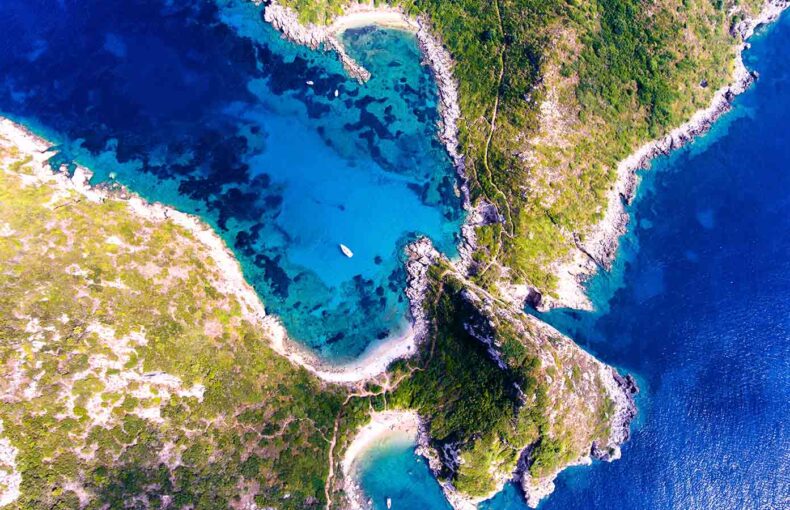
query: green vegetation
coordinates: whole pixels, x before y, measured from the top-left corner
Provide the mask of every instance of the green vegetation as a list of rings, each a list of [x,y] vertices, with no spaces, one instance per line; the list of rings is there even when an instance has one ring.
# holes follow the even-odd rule
[[[641,144],[683,122],[729,79],[736,43],[727,32],[733,20],[758,9],[758,1],[659,0],[649,3],[632,0],[396,0],[409,14],[426,14],[456,60],[462,114],[459,133],[474,199],[495,203],[506,222],[478,229],[480,272],[468,282],[442,264],[431,269],[432,287],[426,301],[432,324],[430,342],[411,360],[397,362],[383,379],[355,392],[324,384],[271,351],[262,327],[246,319],[244,305],[223,289],[221,271],[190,233],[168,221],[158,222],[131,215],[122,199],[92,204],[74,193],[57,195],[52,184],[24,185],[28,161],[13,150],[4,150],[0,186],[0,414],[4,436],[19,450],[15,467],[22,475],[21,495],[10,508],[95,508],[158,507],[225,508],[254,502],[260,507],[315,509],[342,498],[338,476],[328,481],[331,438],[337,439],[332,466],[370,409],[414,409],[426,420],[434,447],[456,451],[460,464],[445,458],[443,475],[463,494],[482,497],[495,489],[525,455],[532,478],[547,477],[589,452],[593,441],[607,447],[614,405],[601,383],[601,365],[565,338],[498,301],[491,293],[500,279],[526,282],[549,294],[555,287],[554,265],[574,248],[573,238],[601,219],[617,163]],[[302,20],[327,23],[348,0],[280,0],[297,9]]]
[[[461,465],[446,460],[443,474],[463,495],[489,495],[514,469],[526,449],[532,476],[551,476],[564,465],[588,453],[593,440],[607,446],[613,402],[607,398],[599,377],[600,364],[562,336],[498,301],[474,283],[462,279],[446,261],[430,268],[431,285],[426,301],[432,324],[430,340],[413,359],[396,362],[381,378],[354,389],[326,385],[269,349],[266,331],[226,284],[223,272],[206,247],[173,221],[146,219],[134,214],[120,197],[95,202],[35,173],[31,162],[0,137],[0,385],[2,438],[19,451],[13,469],[22,475],[20,495],[9,508],[97,508],[166,507],[209,509],[256,505],[284,509],[318,508],[344,500],[338,462],[354,433],[372,409],[415,409],[427,422],[434,446],[456,450]]]
[[[58,194],[52,184],[22,185],[32,172],[17,152],[3,149],[0,181],[0,295],[0,414],[4,434],[19,451],[15,466],[22,476],[21,496],[9,508],[77,508],[80,497],[88,508],[130,508],[145,504],[158,509],[168,497],[179,507],[223,509],[246,498],[262,507],[301,509],[324,506],[328,461],[329,439],[346,391],[323,384],[270,350],[262,328],[246,320],[239,300],[222,289],[222,273],[204,248],[189,232],[169,221],[155,222],[132,215],[122,199],[93,203],[74,193]],[[354,430],[356,420],[343,422]]]
[[[600,410],[611,404],[597,376],[598,362],[564,338],[551,338],[532,318],[511,312],[507,307],[490,300],[485,292],[464,281],[440,265],[431,269],[434,282],[427,300],[434,327],[430,346],[426,346],[416,359],[398,363],[393,372],[410,375],[387,397],[390,406],[415,410],[428,421],[430,434],[435,447],[450,445],[457,449],[461,463],[456,470],[446,469],[444,474],[460,492],[473,496],[487,496],[498,487],[498,483],[512,473],[523,451],[531,446],[530,473],[536,477],[551,476],[568,462],[588,454],[593,441],[607,444],[609,415]],[[557,375],[564,371],[577,374],[578,382],[568,385]],[[491,339],[493,352],[481,339]],[[497,357],[505,365],[504,369],[497,363]]]
[[[487,496],[525,455],[532,478],[547,477],[589,452],[593,441],[606,448],[615,406],[602,385],[600,364],[562,336],[498,301],[493,290],[501,279],[526,282],[549,294],[555,287],[554,265],[574,249],[574,238],[602,218],[617,163],[643,143],[683,122],[729,79],[737,43],[727,32],[733,21],[759,9],[759,0],[587,0],[392,0],[411,14],[427,16],[455,59],[462,115],[459,135],[474,199],[494,203],[506,221],[478,229],[480,271],[468,282],[442,264],[431,269],[432,286],[426,301],[433,328],[429,342],[412,360],[397,362],[384,378],[354,392],[324,384],[277,355],[267,346],[266,331],[246,318],[244,304],[223,289],[221,271],[191,234],[173,223],[145,220],[131,214],[122,199],[93,204],[73,193],[59,194],[51,184],[27,185],[29,161],[11,149],[4,150],[0,186],[0,415],[4,437],[19,450],[15,467],[22,475],[21,495],[10,508],[97,508],[158,507],[223,508],[248,504],[285,509],[318,508],[343,497],[338,478],[327,480],[354,431],[372,409],[414,409],[426,420],[434,446],[458,453],[458,466],[445,457],[443,476],[467,496]],[[297,10],[301,20],[327,24],[350,0],[279,0]],[[330,439],[337,439],[330,465]]]
[[[636,0],[392,0],[412,15],[426,14],[455,59],[461,106],[460,140],[474,197],[495,203],[506,220],[504,224],[480,229],[481,249],[476,256],[484,268],[478,280],[488,285],[500,278],[528,283],[549,294],[556,287],[553,265],[574,250],[573,232],[583,236],[587,228],[602,218],[608,191],[614,184],[616,164],[642,144],[669,131],[709,102],[713,92],[729,80],[738,43],[728,32],[734,21],[759,10],[760,0],[659,0],[647,3]],[[320,23],[332,18],[348,0],[279,0],[297,10],[302,19]],[[707,88],[700,87],[701,80],[707,80]]]

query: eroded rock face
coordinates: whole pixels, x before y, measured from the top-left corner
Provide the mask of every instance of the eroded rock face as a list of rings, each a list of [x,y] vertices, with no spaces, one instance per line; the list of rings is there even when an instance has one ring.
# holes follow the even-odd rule
[[[741,51],[749,47],[749,43],[743,42],[736,58],[734,71],[728,84],[715,92],[708,107],[698,111],[685,123],[677,127],[663,137],[646,143],[617,165],[617,180],[609,194],[606,212],[602,221],[583,232],[585,241],[579,241],[579,233],[574,234],[577,249],[571,260],[556,266],[555,271],[561,279],[570,283],[559,298],[544,301],[543,308],[566,307],[589,309],[590,305],[581,289],[583,282],[600,269],[609,270],[616,256],[620,240],[627,230],[629,218],[625,208],[634,198],[639,182],[637,171],[648,168],[652,160],[685,146],[701,135],[705,134],[720,117],[731,109],[733,100],[748,88],[757,78],[758,74],[747,69],[742,60]],[[730,34],[740,41],[746,41],[759,26],[773,22],[790,4],[787,0],[766,0],[757,15],[745,17],[730,28]],[[703,80],[700,85],[707,88],[707,80]],[[743,11],[740,6],[730,14]]]
[[[409,300],[410,306],[410,313],[418,344],[424,340],[428,333],[428,320],[424,304],[428,288],[430,284],[429,271],[430,267],[437,263],[442,257],[427,238],[421,238],[407,246],[406,250],[407,260],[406,264],[407,280],[407,287],[405,292]]]
[[[295,12],[275,2],[268,2],[264,12],[264,19],[276,29],[282,32],[284,36],[290,40],[313,49],[323,48],[336,52],[349,75],[361,82],[367,81],[370,77],[370,72],[350,57],[330,27],[311,24],[306,26],[300,23]]]
[[[589,464],[592,458],[608,461],[620,459],[620,445],[629,439],[631,423],[637,412],[634,398],[638,390],[632,375],[620,375],[615,369],[602,363],[581,349],[570,339],[542,322],[467,288],[462,291],[465,301],[476,308],[479,314],[468,331],[488,347],[492,361],[506,371],[517,371],[519,360],[507,354],[509,343],[516,342],[533,351],[540,360],[541,369],[532,372],[532,376],[546,386],[551,403],[546,411],[548,426],[547,432],[522,448],[518,465],[512,473],[500,473],[498,478],[505,481],[511,479],[518,481],[525,493],[528,505],[534,507],[554,490],[553,481],[558,473],[569,466]],[[562,462],[548,470],[534,468],[542,442],[563,436],[571,443]],[[529,395],[524,395],[519,412],[529,412],[536,405]],[[608,409],[603,422],[596,423],[603,408]],[[501,331],[513,331],[513,336],[507,339]],[[605,426],[608,432],[592,429]],[[476,316],[473,311],[467,311],[470,317]]]
[[[425,456],[454,509],[470,508],[501,490],[507,481],[513,480],[523,486],[529,505],[534,506],[553,490],[555,476],[567,466],[590,463],[593,458],[610,461],[619,458],[619,446],[628,439],[630,424],[636,413],[634,395],[637,390],[633,379],[598,361],[556,330],[467,280],[463,271],[435,251],[427,240],[421,239],[408,248],[410,284],[409,295],[419,299],[420,307],[431,312],[414,310],[430,334],[432,354],[422,353],[415,362],[427,372],[442,374],[442,380],[417,380],[412,386],[429,385],[431,394],[427,397],[417,388],[417,400],[424,402],[415,409],[424,419],[424,429],[420,437],[419,453]],[[449,426],[457,412],[465,413],[472,406],[513,408],[514,414],[502,421],[497,417],[481,426],[479,422]],[[449,365],[463,371],[486,373],[486,391],[475,395],[476,388],[448,370]],[[490,451],[514,451],[515,455],[504,458],[490,457]],[[484,402],[488,393],[499,395],[496,403]]]

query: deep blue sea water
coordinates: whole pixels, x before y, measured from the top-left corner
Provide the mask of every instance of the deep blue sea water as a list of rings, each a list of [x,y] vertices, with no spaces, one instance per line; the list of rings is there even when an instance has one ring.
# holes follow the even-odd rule
[[[612,274],[599,275],[590,283],[590,295],[600,311],[590,314],[555,312],[544,317],[602,359],[638,376],[642,392],[638,401],[640,412],[631,441],[624,446],[622,460],[569,469],[558,478],[556,492],[540,506],[545,510],[594,509],[790,509],[790,189],[790,16],[785,15],[778,24],[758,35],[746,55],[747,65],[762,74],[756,85],[736,100],[736,106],[709,134],[684,150],[656,161],[644,175],[639,195],[631,209],[634,219]],[[517,490],[512,485],[483,507],[489,510],[526,509]],[[402,450],[392,453],[406,463],[414,453]],[[438,499],[419,508],[442,509],[444,503]],[[371,494],[380,496],[378,485],[370,485]]]
[[[414,35],[396,31],[365,29],[349,31],[344,36],[349,52],[371,71],[373,78],[363,87],[347,77],[335,56],[287,43],[261,19],[261,8],[246,0],[191,1],[159,0],[83,2],[75,0],[0,1],[0,112],[60,145],[60,162],[78,162],[96,171],[95,182],[113,178],[144,196],[202,217],[215,226],[240,259],[246,275],[270,312],[280,316],[290,334],[332,362],[355,359],[368,345],[404,328],[407,309],[402,251],[417,234],[429,235],[440,249],[452,257],[463,216],[451,162],[436,136],[437,102],[435,83],[421,60]],[[351,247],[355,255],[350,260],[339,251],[339,242]]]

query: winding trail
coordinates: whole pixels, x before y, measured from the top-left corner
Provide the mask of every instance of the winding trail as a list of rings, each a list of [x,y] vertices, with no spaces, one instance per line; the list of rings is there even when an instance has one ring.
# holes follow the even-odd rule
[[[500,33],[503,39],[503,46],[499,55],[500,67],[497,81],[495,102],[493,106],[489,132],[484,150],[484,154],[483,163],[488,175],[489,182],[496,192],[504,198],[508,216],[508,221],[512,222],[511,212],[507,199],[507,195],[502,192],[495,183],[493,179],[493,174],[489,165],[489,150],[496,127],[496,121],[498,113],[498,109],[505,70],[505,53],[508,45],[504,41],[505,37],[504,28],[499,7],[499,0],[494,1],[495,10],[497,15]]]
[[[430,334],[431,344],[429,353],[423,366],[407,365],[408,370],[400,375],[394,382],[390,378],[390,374],[385,372],[385,379],[379,391],[374,392],[366,390],[351,393],[347,395],[334,421],[333,434],[329,444],[328,460],[329,464],[329,470],[325,484],[326,510],[330,509],[332,505],[331,495],[334,478],[334,452],[337,442],[337,437],[341,419],[346,405],[354,398],[361,398],[382,396],[386,398],[386,394],[396,388],[403,380],[412,375],[417,371],[425,370],[430,364],[434,356],[436,341],[436,334]],[[447,268],[438,276],[439,286],[430,306],[435,307],[443,294],[445,278],[450,272],[465,280],[454,268]],[[431,321],[431,329],[434,331],[438,330],[437,318],[434,314]],[[474,285],[474,287],[490,296],[487,292]]]
[[[489,165],[489,150],[496,127],[496,121],[498,113],[498,109],[506,65],[505,58],[505,53],[507,49],[507,45],[505,42],[505,33],[499,6],[499,0],[495,0],[494,7],[497,15],[501,37],[503,38],[503,46],[499,55],[500,65],[497,86],[497,91],[490,121],[490,129],[484,149],[484,154],[483,163],[487,173],[489,183],[496,193],[501,196],[504,203],[504,207],[507,216],[506,220],[511,230],[509,233],[505,225],[498,233],[498,241],[495,252],[486,266],[480,272],[481,275],[486,273],[496,261],[503,243],[501,235],[505,235],[511,239],[515,237],[515,225],[512,218],[512,213],[507,196],[504,192],[501,191],[494,181],[492,172]]]
[[[349,393],[342,404],[334,422],[333,433],[332,437],[329,443],[328,459],[329,463],[329,470],[325,484],[326,510],[330,509],[332,505],[331,492],[332,494],[332,484],[334,480],[334,451],[336,446],[339,427],[345,408],[352,399],[382,396],[397,387],[405,378],[411,376],[416,370],[423,370],[420,367],[409,365],[409,370],[400,375],[394,382],[390,379],[390,374],[386,372],[384,380],[379,391],[373,391],[365,390]]]

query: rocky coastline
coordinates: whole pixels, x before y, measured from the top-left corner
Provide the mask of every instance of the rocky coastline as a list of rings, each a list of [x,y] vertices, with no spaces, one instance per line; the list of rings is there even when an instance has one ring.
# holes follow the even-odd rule
[[[559,473],[569,466],[590,464],[594,460],[610,462],[619,459],[621,455],[620,446],[630,439],[630,426],[637,413],[635,397],[639,390],[635,380],[631,375],[622,375],[614,368],[605,364],[583,351],[571,340],[552,327],[514,307],[494,307],[490,297],[465,288],[461,294],[471,305],[517,325],[517,329],[524,335],[533,334],[543,342],[551,343],[554,348],[566,352],[576,350],[595,367],[595,376],[601,383],[606,397],[612,402],[614,411],[608,422],[609,434],[605,442],[592,441],[583,455],[544,477],[534,479],[529,473],[531,451],[536,445],[530,445],[521,452],[521,459],[514,472],[496,472],[496,488],[489,494],[477,497],[470,497],[459,492],[451,482],[448,473],[456,472],[460,464],[457,444],[446,444],[440,451],[432,444],[427,425],[421,421],[417,438],[417,454],[425,458],[451,506],[456,510],[473,510],[481,502],[489,499],[502,490],[505,484],[510,481],[521,487],[528,505],[534,508],[554,490],[554,480]],[[409,272],[417,279],[414,284],[421,288],[427,286],[427,268],[438,260],[448,261],[434,249],[429,240],[423,238],[410,246]],[[508,369],[502,360],[490,320],[483,314],[480,321],[463,325],[465,329],[487,347],[491,359],[503,369]],[[464,275],[459,268],[451,266],[462,280]],[[420,320],[427,326],[427,318],[420,314]],[[424,296],[424,290],[419,293]]]
[[[475,207],[471,205],[463,155],[458,150],[458,121],[461,114],[458,99],[458,85],[453,75],[453,60],[438,38],[433,35],[429,20],[424,16],[412,21],[399,11],[404,20],[403,28],[415,31],[425,64],[429,66],[438,88],[440,121],[437,127],[437,133],[453,162],[458,176],[463,207],[469,212],[462,228],[458,259],[453,261],[453,267],[460,275],[467,276],[474,265],[472,256],[476,249],[475,227],[497,222],[499,218],[495,206],[480,201]],[[560,471],[539,480],[530,479],[527,470],[518,470],[514,473],[501,473],[497,491],[483,498],[470,498],[458,492],[449,480],[438,475],[459,461],[451,444],[440,453],[432,446],[426,423],[419,422],[416,453],[426,459],[452,507],[457,510],[472,510],[480,502],[500,491],[506,482],[511,480],[523,487],[527,502],[533,507],[554,490],[553,480]],[[592,458],[610,461],[620,457],[619,445],[628,439],[630,423],[636,413],[633,395],[637,390],[630,376],[623,378],[613,369],[599,362],[602,380],[606,381],[606,391],[614,401],[618,410],[611,423],[612,435],[607,445],[592,444],[589,453],[575,463],[590,463]],[[406,247],[407,260],[406,265],[408,283],[406,293],[409,299],[414,346],[418,345],[428,336],[428,322],[423,305],[429,283],[428,268],[444,256],[438,253],[428,239],[422,238]],[[290,40],[315,48],[330,37],[337,42],[333,35],[338,25],[343,26],[343,16],[382,9],[389,17],[394,9],[361,5],[353,7],[328,27],[304,26],[299,24],[296,15],[278,5],[270,16],[267,9],[266,18]],[[369,507],[352,476],[347,472],[346,489],[352,509]],[[343,52],[330,43],[328,49],[336,51],[351,76],[359,78],[358,65],[348,65]],[[375,17],[367,18],[375,23]]]
[[[336,53],[351,77],[363,82],[370,78],[370,73],[348,55],[337,37],[345,30],[353,26],[376,25],[413,31],[418,41],[424,63],[429,67],[436,84],[439,97],[437,135],[444,145],[457,173],[462,206],[469,213],[462,227],[458,246],[459,258],[453,262],[464,275],[474,266],[473,255],[477,248],[475,228],[495,221],[489,213],[490,206],[484,202],[472,207],[466,175],[464,156],[459,152],[458,125],[460,114],[458,84],[453,73],[454,62],[449,52],[433,33],[427,17],[410,18],[401,9],[371,4],[353,4],[328,25],[302,24],[293,10],[272,0],[265,6],[264,18],[288,40],[315,49],[322,48]],[[379,351],[389,344],[390,352],[384,357],[390,361],[410,355],[426,334],[426,322],[422,305],[427,284],[425,263],[439,255],[428,240],[419,240],[406,248],[407,260],[407,285],[406,294],[410,302],[411,328],[408,338],[384,340],[378,347]],[[291,345],[288,349],[291,357],[298,358],[301,365],[320,366],[321,361],[296,345]],[[387,366],[377,366],[376,370],[362,369],[373,355],[364,354],[353,366],[357,373],[366,371],[365,377],[355,378],[356,382],[371,378],[385,370]],[[322,366],[320,373],[334,381],[350,382],[350,377],[338,375],[337,367]],[[351,367],[342,367],[342,374],[348,374]],[[278,331],[278,336],[285,335],[284,331]]]
[[[349,75],[361,82],[367,81],[370,77],[370,73],[350,57],[338,39],[336,31],[330,26],[304,25],[299,22],[297,14],[292,10],[273,1],[264,8],[264,19],[276,29],[282,33],[285,38],[294,42],[308,47],[312,49],[318,49],[322,47],[330,51],[335,51]],[[253,0],[257,4],[261,4],[262,0]]]
[[[421,242],[407,248],[407,255],[416,261],[409,265],[409,289],[406,293],[415,297],[410,309],[419,317],[400,334],[373,345],[360,358],[349,364],[333,365],[323,362],[313,353],[289,338],[286,330],[277,317],[267,314],[259,296],[246,280],[236,257],[211,227],[199,218],[158,203],[152,203],[118,185],[90,184],[92,171],[79,165],[70,176],[64,171],[53,171],[48,162],[54,145],[7,118],[0,117],[0,134],[33,158],[37,178],[43,181],[54,180],[61,189],[75,191],[88,200],[99,202],[111,199],[123,200],[136,215],[155,221],[171,221],[186,229],[200,242],[209,248],[210,254],[225,276],[222,289],[225,293],[237,295],[244,306],[242,311],[247,320],[261,325],[268,335],[269,343],[273,350],[295,364],[303,367],[323,381],[336,384],[355,385],[374,379],[385,371],[391,362],[396,359],[412,355],[416,350],[416,343],[425,335],[424,316],[420,298],[427,283],[427,266],[422,266],[431,255]],[[437,254],[428,242],[431,252]]]
[[[408,282],[407,295],[410,301],[413,326],[400,338],[382,343],[383,351],[374,347],[372,356],[364,356],[351,366],[329,367],[321,363],[316,357],[288,339],[286,331],[275,317],[267,315],[257,294],[244,278],[241,267],[233,254],[211,227],[198,218],[157,203],[150,203],[120,186],[90,185],[91,171],[83,167],[77,167],[72,175],[50,168],[48,161],[52,154],[50,143],[9,120],[0,117],[0,134],[33,158],[36,180],[53,181],[63,190],[75,191],[87,200],[99,202],[107,200],[123,200],[134,214],[156,222],[171,221],[187,230],[209,249],[209,254],[224,274],[223,292],[237,295],[243,306],[242,312],[247,319],[262,325],[267,330],[271,347],[295,364],[301,365],[324,381],[357,385],[374,378],[385,370],[392,360],[415,353],[416,345],[428,334],[428,319],[425,314],[423,304],[430,281],[429,268],[441,260],[448,262],[433,246],[427,238],[421,238],[406,247]],[[435,473],[458,464],[458,459],[451,444],[440,454],[432,447],[426,425],[420,421],[417,435],[418,453],[426,457]],[[480,498],[473,500],[459,493],[450,482],[444,481],[440,484],[455,509],[471,509]],[[623,432],[616,441],[627,439],[629,418],[628,413],[617,413],[623,416],[621,420],[613,422],[613,430],[622,426]],[[600,363],[604,376],[611,372],[613,379],[618,374],[612,369]],[[512,473],[501,473],[500,487],[511,478]],[[613,384],[612,391],[623,393]],[[353,477],[348,477],[346,483],[354,483]],[[608,446],[602,452],[612,451]],[[523,313],[515,309],[513,313]]]
[[[639,182],[638,171],[648,168],[654,158],[665,155],[690,143],[699,136],[706,134],[721,116],[731,110],[735,97],[745,91],[757,79],[757,74],[748,70],[743,63],[742,54],[749,46],[748,39],[758,27],[775,21],[790,4],[789,0],[766,0],[760,13],[755,17],[745,19],[732,26],[730,32],[732,36],[740,39],[743,43],[736,58],[734,72],[730,83],[715,92],[709,106],[696,112],[689,120],[660,139],[646,143],[618,164],[616,181],[608,196],[607,209],[603,219],[586,232],[584,242],[574,233],[577,248],[570,260],[557,265],[554,272],[558,277],[558,298],[543,296],[537,309],[543,311],[558,307],[566,307],[587,310],[592,310],[592,305],[583,288],[583,283],[600,269],[609,270],[615,258],[621,237],[626,233],[630,218],[626,208],[634,198]]]
[[[637,413],[635,396],[639,391],[635,381],[631,375],[621,376],[616,370],[611,367],[601,364],[599,372],[602,381],[610,398],[614,401],[617,410],[611,420],[611,432],[607,444],[592,443],[589,454],[580,457],[570,462],[554,472],[544,477],[537,478],[530,476],[528,459],[531,452],[531,446],[523,451],[512,480],[522,489],[527,505],[531,508],[537,508],[541,501],[550,495],[555,489],[554,481],[561,472],[569,467],[587,465],[592,464],[593,460],[611,462],[620,459],[621,455],[620,446],[630,438],[630,425]]]
[[[411,18],[399,8],[366,4],[352,4],[329,25],[302,24],[293,10],[272,0],[265,7],[264,18],[288,40],[314,49],[323,48],[336,53],[350,76],[361,82],[367,81],[371,74],[348,55],[338,37],[345,30],[351,26],[371,24],[408,30],[415,33],[424,63],[430,70],[436,84],[439,98],[439,121],[437,125],[437,136],[444,145],[457,173],[462,206],[468,213],[467,220],[462,226],[459,244],[459,266],[467,270],[472,266],[472,255],[476,249],[475,226],[483,224],[481,212],[472,206],[465,168],[465,159],[459,150],[458,131],[458,122],[461,116],[458,83],[453,74],[454,60],[432,29],[429,19],[425,16]],[[253,0],[260,5],[262,0]]]

